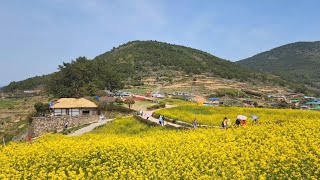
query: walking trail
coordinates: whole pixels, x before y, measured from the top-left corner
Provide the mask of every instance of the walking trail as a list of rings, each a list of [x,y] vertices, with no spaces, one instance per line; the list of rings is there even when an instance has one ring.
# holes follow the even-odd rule
[[[93,123],[72,133],[66,136],[78,136],[91,131],[95,128],[101,125],[103,125],[114,120],[115,119],[109,119],[105,120],[99,120],[99,122]],[[159,120],[151,116],[155,110],[149,111],[145,110],[143,114],[145,115],[139,117],[146,119],[146,114],[149,114],[150,116],[148,120],[152,122],[157,123],[159,126]],[[164,124],[165,125],[173,126],[174,127],[178,128],[183,126],[169,122],[165,121]],[[165,108],[170,108],[175,106],[168,105],[167,104]],[[134,109],[138,111],[141,109]]]
[[[146,110],[147,111],[143,111],[143,116],[139,115],[141,117],[145,119],[146,119],[146,114],[149,114],[150,116],[148,120],[152,122],[157,123],[159,125],[160,125],[159,123],[159,119],[157,119],[151,116],[154,112],[155,110],[150,111]],[[178,128],[183,126],[176,124],[170,122],[164,121],[164,125],[168,125]],[[170,108],[175,106],[166,105],[165,109],[166,108]],[[138,111],[140,110],[135,109]]]
[[[93,123],[89,125],[74,132],[66,136],[78,136],[91,131],[95,128],[101,125],[103,125],[114,120],[115,119],[107,119],[105,120],[99,120],[99,122]]]

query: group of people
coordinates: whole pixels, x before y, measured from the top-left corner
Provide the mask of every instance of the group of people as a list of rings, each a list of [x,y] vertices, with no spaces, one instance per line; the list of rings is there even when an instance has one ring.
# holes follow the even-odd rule
[[[247,121],[246,120],[236,119],[236,121],[235,122],[237,126],[243,126],[247,125]]]
[[[248,123],[246,119],[243,119],[237,118],[235,122],[236,126],[246,126]],[[228,128],[226,127],[230,126],[231,122],[230,124],[230,119],[229,119],[226,117],[225,116],[221,124],[222,128]],[[254,115],[250,117],[253,119],[253,122],[251,123],[256,124],[258,123],[258,116]]]
[[[142,117],[146,117],[147,120],[149,120],[150,116],[150,114],[146,113],[145,112],[145,115],[143,110],[139,110],[137,113],[137,115],[138,115]]]
[[[143,110],[139,110],[138,113],[138,115],[143,116]]]
[[[238,118],[238,116],[235,122],[236,126],[246,126],[248,124],[245,116],[245,119]],[[226,117],[224,117],[222,122],[221,123],[221,127],[224,129],[231,126],[231,124],[230,119],[229,119]],[[160,125],[164,126],[165,122],[164,123],[165,119],[163,115],[160,115],[158,121]],[[150,116],[147,112],[145,115],[141,109],[139,112],[138,110],[138,115],[143,116],[141,117],[145,116],[147,120],[151,117]],[[258,116],[255,115],[251,115],[251,117],[253,120],[253,124],[257,124],[258,122]],[[196,118],[195,117],[192,124],[193,128],[197,128],[199,125]],[[239,115],[239,116],[243,116],[244,115]]]

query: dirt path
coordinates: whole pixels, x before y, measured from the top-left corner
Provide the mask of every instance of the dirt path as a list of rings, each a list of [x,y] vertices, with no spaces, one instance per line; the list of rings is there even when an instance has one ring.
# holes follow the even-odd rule
[[[78,136],[91,131],[95,128],[101,125],[103,125],[114,120],[115,119],[108,119],[106,120],[100,120],[99,122],[93,123],[89,125],[74,132],[66,136]]]
[[[78,136],[91,131],[96,127],[103,125],[114,120],[115,119],[109,119],[105,120],[102,120],[98,122],[94,123],[91,124],[76,131],[66,136],[72,137],[70,136]],[[139,116],[141,117],[145,119],[146,119],[146,114],[149,114],[150,116],[148,120],[152,122],[154,122],[160,125],[159,122],[159,120],[151,116],[155,110],[151,111],[144,111],[144,115],[143,116]],[[178,128],[183,126],[176,124],[164,121],[164,125],[169,125]],[[166,108],[170,108],[175,106],[166,105]],[[136,110],[138,111],[137,108]]]
[[[157,119],[151,116],[156,110],[149,111],[147,110],[148,111],[143,111],[143,116],[140,115],[140,117],[143,117],[141,118],[147,119],[147,116],[145,115],[149,114],[149,116],[150,116],[148,120],[152,122],[154,122],[158,124],[159,125],[160,125],[159,123],[159,119]],[[165,121],[164,124],[165,125],[169,125],[177,128],[182,127],[183,127],[183,126],[169,122]],[[167,108],[176,107],[171,105],[170,105],[166,105],[165,109],[166,108]],[[138,109],[137,111],[139,111]]]
[[[148,120],[152,122],[157,123],[159,125],[160,125],[159,123],[159,119],[157,119],[151,116],[153,114],[154,110],[152,111],[144,111],[144,115],[142,117],[141,115],[139,116],[145,119],[147,119],[146,116],[146,114],[149,114],[150,116]],[[170,122],[164,121],[164,125],[168,125],[178,128],[183,126],[176,124]]]

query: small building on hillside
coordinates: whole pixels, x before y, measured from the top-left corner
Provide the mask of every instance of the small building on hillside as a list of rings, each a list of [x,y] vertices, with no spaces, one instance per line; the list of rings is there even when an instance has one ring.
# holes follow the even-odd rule
[[[23,93],[28,94],[34,94],[36,92],[33,90],[24,90]]]
[[[165,95],[158,92],[157,92],[153,94],[152,93],[152,97],[157,98],[165,98]]]
[[[320,107],[320,101],[314,101],[310,102],[307,102],[306,105],[308,106],[312,109],[317,107],[317,109],[319,105]]]
[[[219,101],[205,101],[207,102],[203,102],[202,105],[205,106],[219,106]]]
[[[298,107],[300,104],[300,100],[298,99],[291,99],[290,101],[289,99],[287,103],[291,105],[289,106]]]
[[[91,115],[97,115],[98,111],[98,106],[94,103],[86,99],[82,98],[78,99],[72,98],[61,98],[52,106],[51,107],[52,110],[53,108],[54,116],[63,116],[67,115],[72,116]]]
[[[118,91],[114,93],[114,96],[121,97],[125,97],[132,96],[132,94],[133,93],[129,92]]]
[[[243,102],[241,103],[247,104],[245,105],[250,105],[250,106],[254,105],[254,102],[256,102],[252,99],[245,99],[241,101]]]
[[[203,105],[206,106],[219,106],[220,102],[219,103],[219,98],[215,97],[211,97],[207,99],[210,101],[203,102]]]
[[[189,101],[193,101],[194,99],[194,95],[191,94],[187,92],[174,92],[173,94],[172,92],[172,97],[177,98],[183,99]]]
[[[207,99],[212,102],[219,101],[219,98],[215,97],[211,97]]]
[[[286,97],[292,98],[290,99],[303,98],[304,96],[304,94],[300,93],[290,93],[286,95],[288,96]]]

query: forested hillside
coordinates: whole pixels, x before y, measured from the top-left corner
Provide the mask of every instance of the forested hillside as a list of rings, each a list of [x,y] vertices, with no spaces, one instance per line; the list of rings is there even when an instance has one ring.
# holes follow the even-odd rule
[[[237,62],[237,64],[241,65],[247,68],[265,72],[274,73],[272,74],[278,75],[288,80],[298,82],[302,82],[312,87],[320,89],[320,40],[315,42],[298,42],[281,46],[246,59]]]
[[[46,76],[32,78],[18,82],[13,82],[3,90],[10,91],[36,88],[41,85],[47,87],[47,91],[59,97],[71,96],[72,97],[93,94],[99,89],[106,88],[112,90],[121,88],[124,85],[121,83],[139,83],[140,79],[146,76],[161,77],[166,77],[170,78],[185,75],[204,74],[208,76],[217,77],[264,84],[275,84],[286,85],[291,84],[278,77],[262,73],[258,73],[244,68],[232,62],[221,59],[205,52],[187,47],[154,41],[133,41],[120,46],[96,57],[92,60],[88,60],[84,57],[80,57],[70,63],[65,63],[59,67],[59,72]]]
[[[231,62],[217,57],[205,52],[192,48],[155,41],[134,41],[120,46],[96,57],[95,60],[100,63],[108,63],[125,76],[148,76],[152,75],[155,76],[175,76],[182,73],[191,75],[196,74],[205,74],[209,76],[219,77],[229,79],[233,78],[242,81],[250,81],[254,79],[259,79],[266,82],[270,80],[274,82],[280,80],[280,79],[260,73],[254,73]]]
[[[6,92],[20,91],[25,90],[30,90],[40,88],[44,88],[44,87],[48,82],[50,78],[53,75],[49,74],[51,75],[34,76],[36,77],[29,78],[25,80],[16,82],[15,81],[11,82],[8,86],[1,87],[3,88],[0,89]]]

